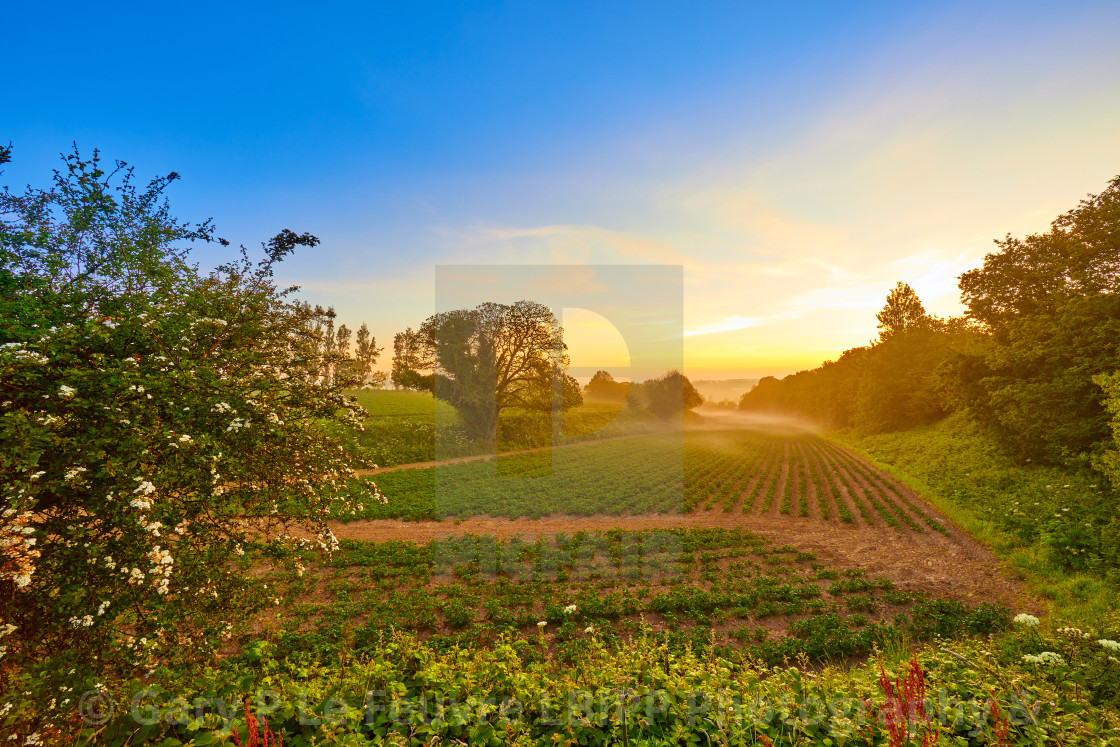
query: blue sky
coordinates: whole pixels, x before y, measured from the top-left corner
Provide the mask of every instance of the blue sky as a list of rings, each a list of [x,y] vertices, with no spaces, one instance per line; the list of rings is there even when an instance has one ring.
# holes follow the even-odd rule
[[[430,313],[436,264],[653,262],[685,265],[686,369],[698,376],[780,374],[818,363],[874,336],[874,315],[894,280],[909,280],[934,311],[957,313],[954,276],[977,263],[998,235],[1036,231],[1120,170],[1120,5],[926,3],[558,3],[368,3],[319,8],[295,4],[158,6],[24,3],[7,10],[0,136],[16,147],[3,184],[42,183],[70,142],[130,161],[142,177],[175,170],[184,177],[169,193],[175,213],[186,220],[214,219],[222,236],[250,246],[286,227],[319,235],[324,245],[285,264],[283,281],[301,283],[310,300],[334,304],[351,325],[367,321],[381,342]],[[212,265],[219,255],[202,251],[199,260]]]

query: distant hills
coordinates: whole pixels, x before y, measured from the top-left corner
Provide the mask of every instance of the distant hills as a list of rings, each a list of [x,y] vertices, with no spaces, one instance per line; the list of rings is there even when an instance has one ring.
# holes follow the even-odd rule
[[[715,403],[725,400],[730,400],[737,403],[742,394],[754,388],[760,380],[756,378],[744,379],[699,380],[691,380],[692,385],[704,398],[706,402]]]

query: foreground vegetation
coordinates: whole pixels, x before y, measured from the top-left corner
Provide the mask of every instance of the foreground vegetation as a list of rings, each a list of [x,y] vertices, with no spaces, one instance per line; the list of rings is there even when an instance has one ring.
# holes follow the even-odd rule
[[[504,637],[486,649],[433,648],[408,633],[390,632],[372,649],[325,662],[312,656],[284,657],[272,643],[256,642],[235,659],[185,672],[163,672],[159,684],[132,682],[135,699],[117,698],[118,711],[99,725],[84,728],[76,743],[198,745],[249,743],[251,731],[276,733],[288,747],[325,744],[682,745],[900,745],[904,743],[955,745],[1117,745],[1117,669],[1109,648],[1094,639],[1097,631],[1043,629],[1026,621],[996,643],[975,638],[941,643],[911,653],[896,643],[854,667],[830,666],[819,669],[728,659],[712,648],[676,651],[641,627],[632,642],[613,647],[593,636],[573,657],[558,658],[545,646],[521,645]]]
[[[931,426],[895,433],[859,437],[851,433],[833,434],[839,442],[863,452],[878,465],[910,483],[958,523],[989,544],[1034,584],[1040,594],[1052,600],[1059,618],[1094,621],[1118,606],[1114,591],[1120,580],[1120,517],[1117,513],[1117,492],[1098,474],[1052,466],[1020,464],[1001,452],[989,435],[958,414]]]

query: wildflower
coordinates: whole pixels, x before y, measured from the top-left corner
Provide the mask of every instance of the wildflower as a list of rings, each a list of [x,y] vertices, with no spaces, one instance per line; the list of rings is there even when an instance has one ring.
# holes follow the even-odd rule
[[[1120,642],[1112,640],[1106,639],[1100,639],[1096,642],[1106,649],[1114,651],[1120,651]]]
[[[65,384],[62,384],[59,389],[59,396],[67,399],[71,398],[75,395],[76,391],[75,389]]]
[[[572,604],[563,608],[563,612],[566,614],[571,614],[575,613],[577,609],[577,605]]]
[[[584,629],[584,633],[588,634],[592,634],[594,633],[594,629],[593,625],[589,625]]]
[[[155,491],[155,486],[149,481],[144,480],[141,478],[133,478],[139,483],[138,487],[133,492],[137,494],[150,495]]]
[[[1044,651],[1037,655],[1033,655],[1027,654],[1022,657],[1025,662],[1034,663],[1062,665],[1065,661],[1062,656],[1057,653],[1048,651]]]
[[[1079,638],[1087,640],[1091,637],[1090,634],[1084,632],[1078,628],[1072,627],[1062,627],[1057,630],[1057,633],[1068,636],[1072,638]]]
[[[1013,618],[1013,622],[1021,624],[1030,627],[1039,625],[1039,619],[1036,617],[1027,613],[1020,613]]]
[[[540,621],[536,624],[539,629],[543,629],[547,624],[547,621]]]

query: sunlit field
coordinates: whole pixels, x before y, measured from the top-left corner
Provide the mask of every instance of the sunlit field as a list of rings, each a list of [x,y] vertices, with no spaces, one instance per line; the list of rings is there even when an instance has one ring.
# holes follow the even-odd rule
[[[678,430],[583,441],[383,469],[362,479],[375,481],[387,502],[359,507],[347,499],[337,502],[331,515],[335,532],[344,539],[344,558],[320,569],[310,553],[300,557],[301,578],[273,571],[293,616],[284,628],[286,645],[299,647],[300,636],[364,645],[390,628],[409,630],[438,645],[475,645],[505,634],[570,649],[582,645],[576,632],[590,626],[608,640],[632,639],[645,623],[671,648],[696,648],[705,641],[773,661],[800,655],[815,659],[865,653],[890,641],[928,636],[934,613],[943,635],[1004,629],[1011,610],[985,600],[964,601],[963,585],[947,590],[912,577],[899,584],[887,576],[869,579],[857,556],[839,556],[829,545],[865,542],[869,536],[920,552],[956,552],[962,538],[950,536],[950,523],[912,490],[855,455],[791,421],[713,417]],[[392,421],[405,432],[432,422],[432,400],[406,391],[361,394],[374,423]],[[827,557],[796,547],[811,538]],[[401,519],[415,523],[416,531],[393,527]],[[300,619],[318,619],[312,634]]]
[[[357,390],[346,392],[371,414],[360,433],[341,428],[334,431],[354,456],[367,464],[382,467],[452,458],[483,453],[483,447],[471,440],[463,427],[459,413],[451,406],[424,392],[381,390]],[[559,413],[559,443],[570,443],[656,431],[657,427],[648,414],[624,408],[621,403],[589,400],[577,407]],[[500,452],[552,446],[552,413],[529,413],[515,408],[504,413],[500,426],[497,447]]]

